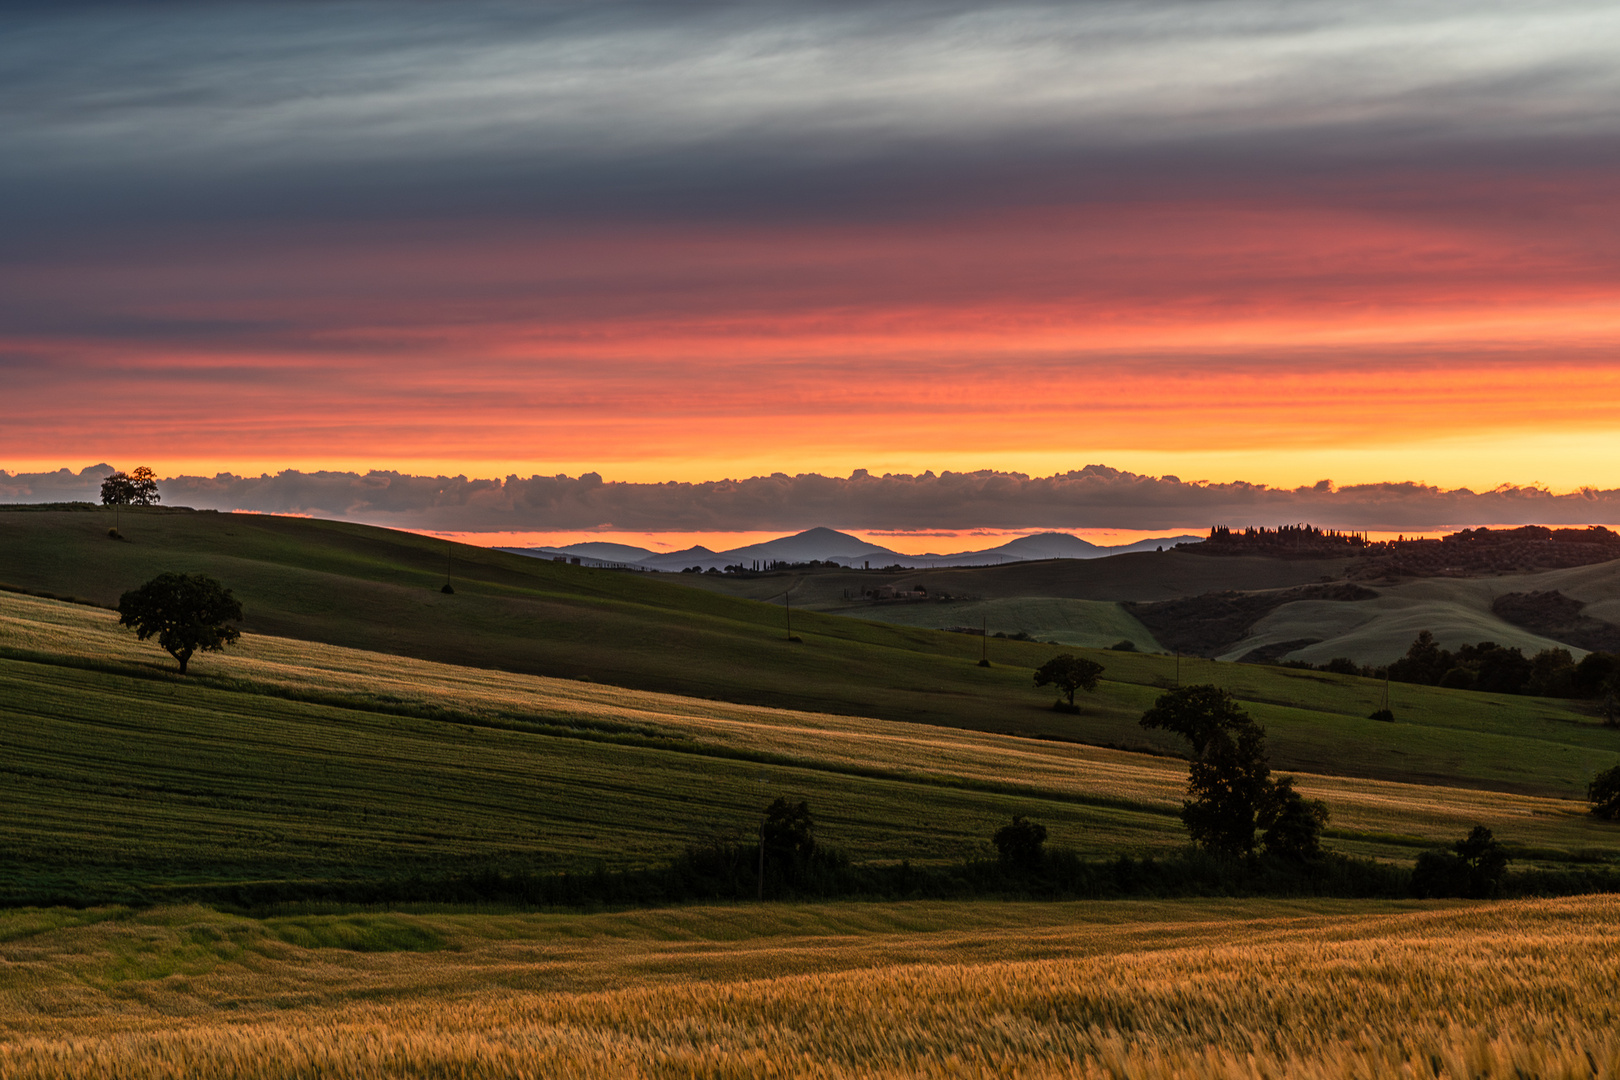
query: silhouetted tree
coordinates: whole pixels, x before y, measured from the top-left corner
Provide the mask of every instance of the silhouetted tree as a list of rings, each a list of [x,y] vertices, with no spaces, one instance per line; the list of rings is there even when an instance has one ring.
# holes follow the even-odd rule
[[[1069,706],[1073,709],[1076,690],[1094,691],[1105,668],[1096,662],[1065,653],[1050,659],[1034,672],[1034,681],[1037,688],[1055,684],[1059,691],[1066,695]]]
[[[766,810],[761,834],[767,859],[778,865],[786,865],[789,869],[806,865],[815,853],[816,845],[813,835],[813,820],[805,800],[794,803],[783,797],[777,797]]]
[[[1168,730],[1187,738],[1194,752],[1181,816],[1194,842],[1217,854],[1233,856],[1252,852],[1258,813],[1270,790],[1270,771],[1264,749],[1264,732],[1224,689],[1208,684],[1184,687],[1162,695],[1139,721],[1143,728]]]
[[[997,850],[999,859],[1003,866],[1024,871],[1031,871],[1038,868],[1043,858],[1043,845],[1047,835],[1046,826],[1015,815],[1011,823],[1000,828],[993,836],[993,843]]]
[[[140,641],[156,636],[158,643],[179,661],[181,675],[186,673],[189,660],[195,651],[218,651],[239,638],[239,631],[225,623],[243,619],[241,604],[221,584],[208,576],[164,573],[137,589],[124,593],[119,602],[120,623],[135,630]]]
[[[1275,779],[1263,798],[1256,821],[1263,830],[1262,843],[1267,854],[1297,862],[1309,861],[1321,855],[1320,837],[1329,817],[1325,804],[1318,800],[1307,800],[1294,789],[1294,777],[1285,776]]]
[[[1567,698],[1574,694],[1575,665],[1571,653],[1564,648],[1553,648],[1540,651],[1531,658],[1531,671],[1524,691],[1537,696]]]
[[[1499,891],[1509,859],[1499,842],[1495,841],[1491,829],[1477,824],[1466,837],[1454,844],[1451,851],[1426,851],[1417,859],[1412,878],[1412,889],[1418,896],[1431,897],[1459,896],[1478,899],[1494,897]]]
[[[132,504],[135,496],[135,488],[129,475],[121,471],[117,471],[104,478],[101,487],[101,503],[107,506],[124,506]]]
[[[1576,666],[1573,677],[1573,692],[1584,698],[1602,698],[1607,690],[1612,689],[1616,674],[1620,669],[1620,657],[1608,652],[1594,651],[1585,656]]]
[[[1597,774],[1590,783],[1588,789],[1588,798],[1592,805],[1592,815],[1604,820],[1613,820],[1620,819],[1620,764]]]
[[[131,504],[142,506],[150,506],[158,504],[161,499],[154,472],[147,466],[137,466],[129,475],[132,492]]]
[[[1423,630],[1417,636],[1404,656],[1389,665],[1388,673],[1390,678],[1396,681],[1429,685],[1436,685],[1448,670],[1456,666],[1451,653],[1440,648],[1431,631]]]
[[[1457,664],[1476,673],[1472,689],[1483,692],[1514,694],[1523,693],[1532,674],[1532,664],[1517,647],[1508,648],[1489,641],[1484,641],[1474,645],[1462,645],[1456,655]]]

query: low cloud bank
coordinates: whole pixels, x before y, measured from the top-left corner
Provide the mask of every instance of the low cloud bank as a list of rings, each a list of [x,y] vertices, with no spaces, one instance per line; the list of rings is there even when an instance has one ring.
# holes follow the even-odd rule
[[[786,474],[696,483],[629,483],[605,481],[598,475],[486,479],[414,476],[393,472],[285,472],[255,476],[177,476],[159,482],[165,504],[339,518],[398,527],[463,531],[552,531],[613,528],[637,531],[794,531],[819,525],[848,529],[1185,529],[1308,521],[1321,527],[1379,531],[1415,531],[1489,524],[1620,524],[1620,489],[1555,494],[1544,489],[1506,486],[1488,491],[1448,490],[1412,483],[1385,483],[1336,487],[1327,481],[1291,490],[1247,483],[1185,482],[1174,476],[1151,477],[1091,464],[1081,470],[1045,477],[991,471],[873,476],[861,469],[848,478]],[[104,463],[75,473],[0,474],[0,502],[98,501],[100,480],[113,470]]]

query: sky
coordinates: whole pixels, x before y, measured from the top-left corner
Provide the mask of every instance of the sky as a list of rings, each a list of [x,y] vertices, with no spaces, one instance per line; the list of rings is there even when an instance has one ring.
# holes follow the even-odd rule
[[[252,3],[0,4],[0,482],[105,463],[197,478],[383,474],[423,478],[604,478],[610,488],[789,477],[996,475],[1054,480],[1094,465],[1176,487],[1178,525],[1204,524],[1211,507],[1194,485],[1428,491],[1620,489],[1620,89],[1620,9],[1611,4],[1370,3],[618,3]],[[942,487],[935,501],[864,528],[1023,528],[1052,518],[1034,495],[1014,521],[997,506],[967,514]],[[438,528],[592,528],[566,515],[478,524],[420,518]],[[1073,527],[1154,529],[1147,513],[1063,518]],[[1386,500],[1361,526],[1413,524]],[[1451,498],[1446,513],[1500,511]],[[694,531],[678,512],[658,528]]]

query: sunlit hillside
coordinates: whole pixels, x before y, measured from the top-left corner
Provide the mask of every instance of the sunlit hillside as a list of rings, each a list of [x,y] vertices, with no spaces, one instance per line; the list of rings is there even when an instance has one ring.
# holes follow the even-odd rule
[[[1283,1076],[1338,1080],[1393,1076],[1471,1080],[1620,1077],[1620,947],[1611,931],[1620,909],[1612,897],[1483,905],[1246,901],[780,906],[583,915],[394,914],[294,915],[254,920],[194,908],[0,914],[0,1072],[13,1080],[207,1078],[557,1077],[987,1077],[1225,1080]]]

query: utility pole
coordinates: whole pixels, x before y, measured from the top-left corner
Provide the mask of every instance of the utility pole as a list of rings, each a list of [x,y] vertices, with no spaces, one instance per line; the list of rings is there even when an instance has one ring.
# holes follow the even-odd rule
[[[801,640],[793,635],[791,625],[791,589],[796,586],[797,580],[784,592],[784,601],[786,616],[786,626],[787,640],[790,642],[797,642]]]
[[[453,542],[447,539],[446,566],[446,580],[440,592],[444,594],[453,594],[454,590],[451,583],[453,548]]]
[[[978,666],[987,668],[991,666],[987,656],[987,645],[988,641],[987,624],[987,616],[982,617],[981,634],[981,660]]]

